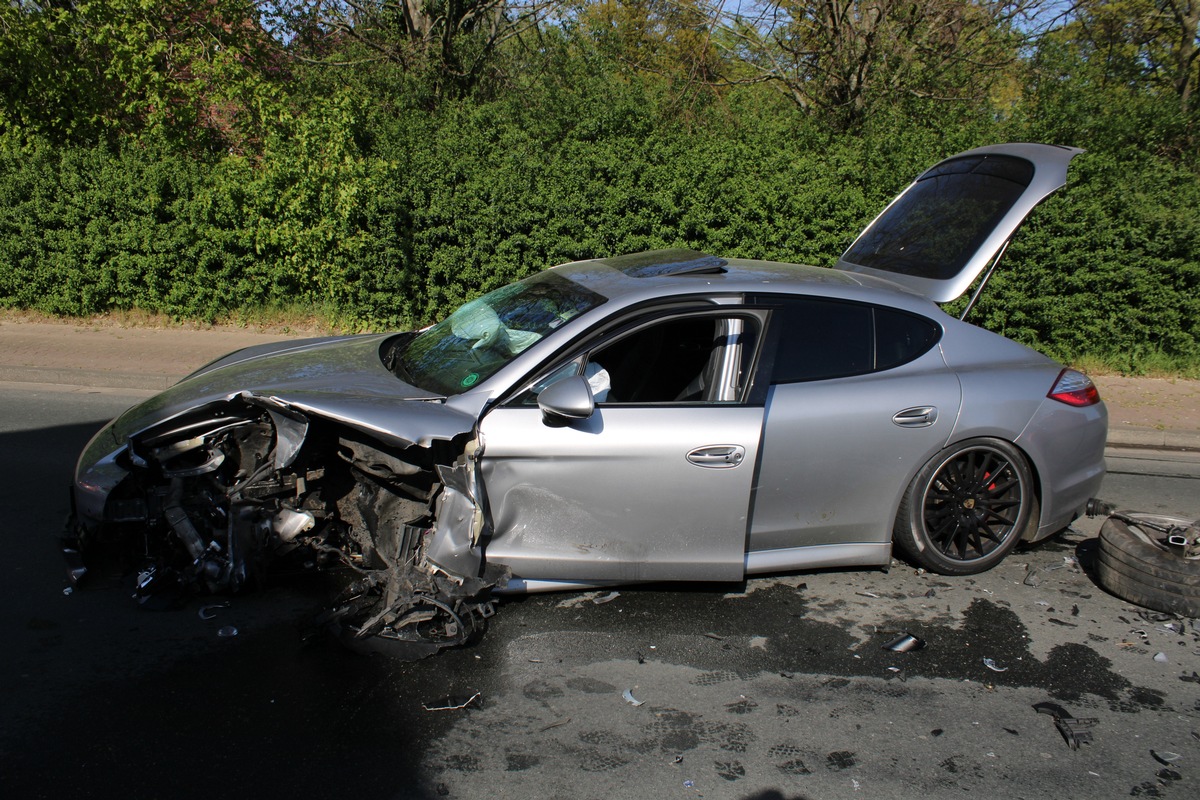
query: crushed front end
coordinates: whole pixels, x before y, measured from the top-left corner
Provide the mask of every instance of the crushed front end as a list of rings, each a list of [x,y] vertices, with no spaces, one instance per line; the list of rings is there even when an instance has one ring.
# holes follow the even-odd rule
[[[98,433],[80,459],[73,491],[73,519],[64,546],[72,581],[80,580],[93,553],[114,552],[134,581],[133,596],[140,605],[161,606],[182,602],[192,595],[243,592],[288,569],[326,573],[334,584],[333,600],[316,621],[355,649],[387,651],[402,657],[419,657],[469,641],[480,633],[492,611],[490,589],[503,576],[484,569],[480,546],[485,516],[476,478],[478,446],[471,432],[418,445],[389,444],[366,431],[298,409],[276,399],[245,394],[207,404],[118,440],[113,424]]]

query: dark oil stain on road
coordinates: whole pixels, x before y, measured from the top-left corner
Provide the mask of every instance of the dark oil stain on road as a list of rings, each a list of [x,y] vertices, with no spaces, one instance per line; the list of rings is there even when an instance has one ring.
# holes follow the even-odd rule
[[[1075,643],[1056,644],[1042,661],[1031,654],[1029,632],[1016,613],[1002,603],[982,598],[973,600],[955,624],[914,626],[911,621],[895,620],[896,627],[928,641],[928,647],[901,655],[881,648],[896,632],[881,633],[878,640],[861,644],[844,626],[805,617],[809,601],[791,588],[780,585],[728,601],[718,592],[673,589],[624,589],[618,602],[556,617],[557,627],[616,634],[636,643],[656,636],[693,637],[696,645],[687,651],[687,664],[702,671],[692,683],[707,685],[769,671],[834,676],[826,688],[834,688],[851,677],[887,677],[887,667],[902,662],[904,679],[923,678],[978,682],[996,686],[1041,688],[1053,699],[1073,703],[1091,695],[1106,700],[1113,710],[1132,713],[1144,709],[1162,710],[1165,700],[1161,693],[1137,687],[1113,670],[1111,661],[1086,645]],[[531,617],[544,618],[548,606],[559,603],[560,596],[538,596],[505,605],[493,621],[494,629],[481,647],[517,633]],[[746,646],[747,631],[771,639],[771,649]],[[990,658],[1002,671],[992,671],[983,665],[983,658]],[[903,692],[902,683],[891,690]],[[631,643],[628,657],[635,657]]]

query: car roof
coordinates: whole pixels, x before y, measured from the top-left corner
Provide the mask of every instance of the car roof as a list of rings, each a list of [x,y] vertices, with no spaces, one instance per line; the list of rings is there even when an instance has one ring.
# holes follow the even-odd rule
[[[751,259],[721,258],[694,250],[666,249],[610,258],[574,262],[554,267],[554,271],[623,306],[627,306],[669,297],[775,293],[821,295],[908,308],[928,313],[937,307],[918,293],[884,278],[813,266]]]

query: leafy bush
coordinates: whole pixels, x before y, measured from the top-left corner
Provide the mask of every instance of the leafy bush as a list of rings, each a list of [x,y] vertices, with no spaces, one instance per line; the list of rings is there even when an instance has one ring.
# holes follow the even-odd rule
[[[882,118],[863,136],[833,135],[776,112],[767,96],[740,95],[723,106],[694,107],[688,119],[667,120],[648,86],[584,80],[559,115],[545,97],[447,103],[434,111],[394,105],[385,115],[346,88],[276,128],[257,159],[231,154],[209,159],[144,140],[109,146],[64,148],[0,137],[0,304],[72,316],[134,308],[209,321],[256,308],[315,307],[345,327],[372,329],[427,324],[466,298],[563,261],[681,245],[726,255],[831,265],[861,227],[920,169],[947,153],[1002,137],[999,122],[945,131]],[[1154,155],[1099,149],[1076,160],[1068,187],[1038,210],[1016,240],[971,319],[1066,360],[1092,358],[1129,371],[1152,365],[1194,370],[1200,361],[1200,178],[1191,170]]]

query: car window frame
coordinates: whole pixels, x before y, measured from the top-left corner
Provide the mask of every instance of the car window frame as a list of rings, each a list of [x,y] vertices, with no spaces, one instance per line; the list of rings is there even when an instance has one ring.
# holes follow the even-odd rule
[[[704,400],[645,402],[597,402],[597,408],[652,408],[708,406],[715,407],[752,407],[765,405],[768,385],[762,378],[763,353],[770,328],[770,312],[761,308],[752,308],[743,303],[717,302],[707,298],[703,304],[688,302],[632,310],[561,351],[565,356],[549,360],[516,384],[516,388],[497,404],[510,407],[536,407],[536,395],[529,394],[536,385],[574,362],[587,363],[583,360],[591,353],[655,325],[678,319],[701,317],[736,317],[749,320],[758,328],[752,343],[754,352],[749,357],[746,370],[749,379],[740,399],[735,401],[708,401]]]
[[[767,387],[843,379],[883,373],[896,369],[919,359],[937,347],[945,333],[944,326],[927,316],[909,310],[871,302],[814,294],[756,294],[748,299],[747,306],[771,310],[770,324],[762,346],[759,376]],[[788,302],[813,301],[850,306],[865,307],[872,310],[872,365],[870,369],[795,380],[777,381],[775,376],[784,328],[784,307]],[[914,318],[929,324],[936,332],[931,345],[904,360],[880,369],[874,365],[878,363],[878,335],[874,312],[880,310]]]

